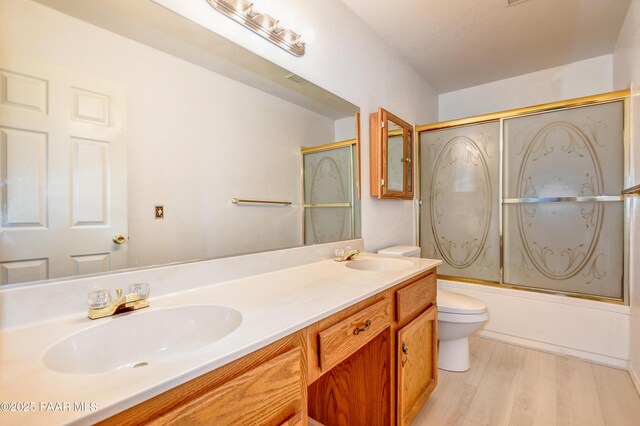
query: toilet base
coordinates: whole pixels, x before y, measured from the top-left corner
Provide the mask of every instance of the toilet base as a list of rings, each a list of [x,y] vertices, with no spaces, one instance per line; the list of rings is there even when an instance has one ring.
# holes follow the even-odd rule
[[[469,353],[469,344],[468,337],[453,340],[439,341],[438,356],[438,368],[448,371],[459,372],[463,372],[469,370],[470,366]]]

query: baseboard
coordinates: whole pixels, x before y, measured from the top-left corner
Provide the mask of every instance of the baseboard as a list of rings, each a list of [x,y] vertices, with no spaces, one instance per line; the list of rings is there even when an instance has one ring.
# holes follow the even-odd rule
[[[481,330],[478,334],[484,337],[520,346],[560,355],[570,356],[582,359],[594,363],[629,371],[631,375],[637,390],[640,392],[640,382],[630,368],[629,361],[612,357],[574,349],[561,346],[519,337],[491,331],[485,330]]]
[[[640,379],[637,373],[633,367],[634,366],[630,364],[629,369],[630,370],[628,370],[635,388],[639,395],[640,395]]]

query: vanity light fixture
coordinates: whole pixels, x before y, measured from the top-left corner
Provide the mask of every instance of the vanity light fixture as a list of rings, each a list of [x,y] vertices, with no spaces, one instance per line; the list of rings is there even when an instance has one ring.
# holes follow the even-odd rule
[[[305,43],[301,40],[301,36],[292,30],[280,27],[278,20],[267,14],[254,10],[252,1],[244,0],[206,0],[213,8],[249,29],[281,48],[296,56],[303,56],[305,52]]]

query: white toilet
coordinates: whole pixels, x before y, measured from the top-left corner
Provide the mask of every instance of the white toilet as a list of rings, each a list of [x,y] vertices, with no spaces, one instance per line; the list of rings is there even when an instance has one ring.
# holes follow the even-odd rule
[[[480,329],[490,317],[486,304],[480,300],[455,292],[438,289],[437,294],[438,316],[438,335],[439,339],[438,360],[438,368],[445,370],[458,372],[467,371],[470,367],[468,338]],[[419,257],[421,249],[415,246],[394,246],[379,250],[378,254],[393,256]]]
[[[437,293],[438,315],[438,335],[439,339],[438,360],[438,367],[443,370],[459,372],[466,371],[470,368],[469,355],[469,337],[480,329],[489,318],[489,313],[485,303],[474,298],[450,291],[438,289]]]

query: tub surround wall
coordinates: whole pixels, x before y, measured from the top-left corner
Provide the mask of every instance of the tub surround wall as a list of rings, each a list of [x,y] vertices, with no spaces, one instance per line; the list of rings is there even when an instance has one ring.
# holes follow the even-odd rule
[[[126,291],[129,284],[137,282],[147,282],[151,289],[150,300],[153,307],[153,298],[211,285],[222,283],[333,258],[334,248],[349,246],[356,249],[363,250],[363,239],[356,239],[341,242],[302,247],[195,262],[94,276],[58,281],[36,285],[14,286],[10,288],[0,289],[0,331],[52,320],[61,317],[82,314],[88,310],[87,293],[93,290],[122,288]]]
[[[479,333],[484,336],[544,351],[574,356],[598,363],[626,369],[629,363],[629,307],[620,305],[538,293],[443,280],[438,280],[439,288],[455,291],[483,301],[487,304],[491,317],[487,324]]]
[[[614,89],[621,89],[630,88],[632,92],[631,101],[632,105],[631,130],[630,152],[631,164],[631,181],[625,183],[629,186],[640,184],[640,20],[640,0],[633,0],[631,4],[616,46],[613,56]],[[640,229],[639,225],[640,205],[640,196],[634,196],[627,202],[630,206],[629,212],[630,218],[629,240],[630,244],[630,289],[631,321],[630,332],[631,340],[630,344],[631,360],[629,369],[637,389],[640,393],[640,269],[637,261],[640,254]]]

